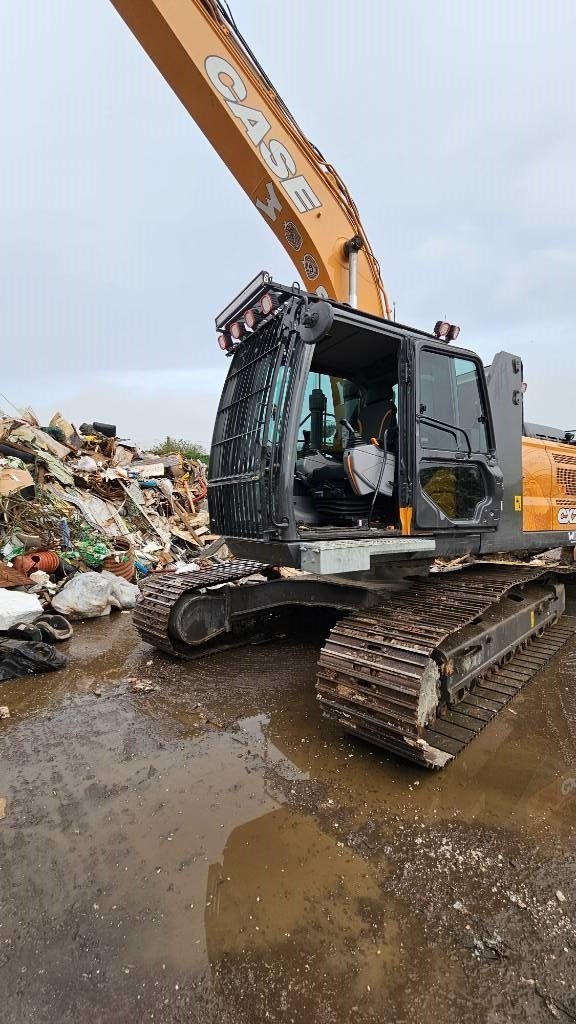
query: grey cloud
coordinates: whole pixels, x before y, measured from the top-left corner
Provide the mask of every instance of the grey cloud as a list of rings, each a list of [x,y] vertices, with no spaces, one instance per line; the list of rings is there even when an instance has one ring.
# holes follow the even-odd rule
[[[0,112],[3,128],[3,159],[0,165],[2,391],[17,404],[36,403],[48,414],[57,403],[73,416],[112,418],[131,434],[185,433],[207,443],[225,361],[215,345],[214,314],[263,266],[289,282],[296,276],[291,263],[107,0],[56,0],[48,5],[22,0],[0,12],[3,58],[0,64]],[[429,328],[443,314],[463,325],[462,340],[489,361],[499,347],[520,351],[529,377],[530,418],[570,425],[573,416],[569,368],[573,363],[572,299],[576,266],[576,127],[573,47],[576,19],[574,0],[471,0],[463,4],[457,0],[362,0],[352,5],[292,0],[290,41],[255,0],[234,0],[233,10],[252,46],[307,133],[341,172],[357,201],[400,320]]]

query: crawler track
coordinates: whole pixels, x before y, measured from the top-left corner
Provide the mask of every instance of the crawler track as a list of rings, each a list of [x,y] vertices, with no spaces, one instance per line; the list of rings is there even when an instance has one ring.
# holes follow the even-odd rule
[[[413,582],[412,586],[375,608],[353,612],[341,619],[332,630],[320,656],[316,689],[323,713],[351,733],[427,768],[441,768],[455,758],[566,642],[576,630],[576,619],[564,616],[543,633],[536,626],[528,644],[523,641],[512,661],[491,667],[480,667],[461,700],[452,705],[438,696],[442,648],[498,604],[511,591],[556,575],[551,569],[486,565],[451,574],[430,576]],[[143,584],[142,598],[134,613],[134,623],[143,640],[170,654],[187,656],[191,649],[178,630],[178,613],[184,599],[221,584],[232,583],[267,568],[263,563],[237,560],[183,574],[159,574]]]
[[[236,581],[244,577],[260,571],[265,567],[262,563],[251,561],[239,560],[226,562],[216,566],[180,574],[166,573],[159,574],[144,583],[142,587],[142,597],[134,612],[134,624],[144,641],[168,653],[176,655],[180,653],[174,643],[170,631],[170,618],[175,605],[184,594],[198,592],[209,587]]]
[[[354,613],[341,620],[332,631],[320,655],[316,694],[324,713],[352,733],[425,767],[440,768],[450,762],[567,641],[576,628],[576,622],[565,616],[506,665],[489,671],[472,685],[465,698],[452,707],[440,703],[431,716],[429,698],[431,666],[435,668],[434,655],[441,643],[483,615],[510,591],[551,574],[545,569],[481,568],[443,576],[429,576],[378,609]]]

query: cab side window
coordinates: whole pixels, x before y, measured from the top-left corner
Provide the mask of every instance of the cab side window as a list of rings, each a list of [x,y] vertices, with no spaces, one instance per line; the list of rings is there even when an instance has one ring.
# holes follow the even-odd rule
[[[422,448],[454,452],[468,450],[468,441],[472,452],[486,454],[489,450],[485,411],[481,392],[478,368],[473,360],[432,351],[422,351],[420,357],[419,437]]]

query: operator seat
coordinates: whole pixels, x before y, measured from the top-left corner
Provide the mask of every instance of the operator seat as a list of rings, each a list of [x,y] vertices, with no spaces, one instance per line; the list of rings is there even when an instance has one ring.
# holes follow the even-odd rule
[[[359,412],[360,432],[364,443],[370,443],[373,437],[380,442],[386,430],[397,430],[397,413],[393,398],[393,392],[391,386],[380,382],[370,386],[367,390],[365,401]]]
[[[346,419],[356,431],[358,428],[358,421],[361,396],[357,385],[353,381],[345,380],[343,386],[344,419]]]
[[[344,452],[344,464],[352,489],[357,496],[376,495],[385,503],[381,510],[385,512],[394,492],[396,468],[397,424],[396,408],[393,399],[393,392],[390,384],[381,379],[368,387],[364,402],[359,411],[359,432],[361,440]],[[394,517],[391,513],[390,522],[394,522]]]
[[[315,452],[297,460],[296,469],[301,478],[310,486],[314,488],[326,483],[340,483],[347,477],[342,462],[328,458],[320,452]]]

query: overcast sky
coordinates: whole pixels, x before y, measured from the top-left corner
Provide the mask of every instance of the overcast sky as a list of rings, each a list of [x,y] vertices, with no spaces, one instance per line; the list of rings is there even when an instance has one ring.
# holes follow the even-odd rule
[[[263,267],[289,283],[295,276],[290,260],[107,0],[21,0],[1,5],[0,116],[0,278],[1,392],[17,406],[32,405],[44,421],[58,408],[76,423],[94,419],[115,422],[122,434],[150,441],[169,433],[209,444],[218,395],[228,364],[215,344],[214,315]],[[524,358],[528,419],[574,428],[576,229],[576,0],[293,0],[288,7],[254,0],[230,0],[238,23],[303,129],[341,173],[357,203],[400,320],[429,329],[440,316],[462,325],[461,343],[480,352],[486,362],[502,347]]]

